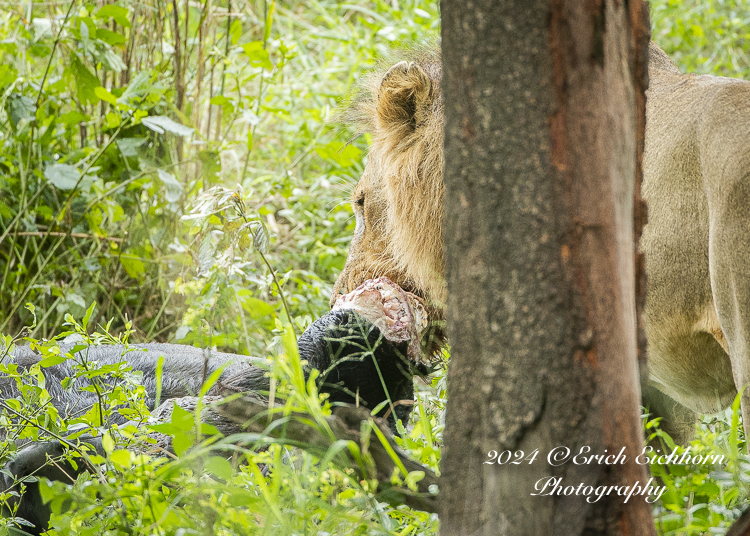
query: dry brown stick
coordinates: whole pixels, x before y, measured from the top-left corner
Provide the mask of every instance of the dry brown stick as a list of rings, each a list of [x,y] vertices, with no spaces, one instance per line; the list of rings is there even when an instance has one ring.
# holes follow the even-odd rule
[[[265,443],[276,443],[299,448],[319,458],[325,458],[335,442],[350,441],[357,445],[362,456],[347,448],[342,448],[330,459],[338,468],[354,470],[358,479],[377,479],[379,492],[376,499],[396,505],[405,504],[416,509],[433,513],[437,512],[439,478],[434,472],[411,459],[396,445],[382,419],[373,418],[367,409],[350,406],[335,407],[333,415],[325,419],[325,424],[316,425],[312,417],[304,412],[287,415],[277,411],[269,412],[269,402],[265,397],[248,395],[237,398],[223,398],[228,394],[236,392],[231,385],[223,385],[217,390],[223,394],[210,394],[200,399],[196,397],[183,397],[166,401],[151,414],[159,422],[169,422],[175,404],[190,413],[195,413],[200,405],[200,420],[213,426],[232,443],[234,438],[245,443],[247,433],[255,435],[260,446]],[[143,449],[147,454],[161,456],[173,452],[172,436],[152,430],[148,435],[153,441]],[[392,484],[392,476],[399,475],[404,481],[405,473],[424,472],[424,476],[416,485],[416,492],[406,486]],[[273,408],[278,411],[282,407],[274,404]]]
[[[744,512],[736,522],[732,524],[728,531],[727,530],[726,536],[750,536],[750,508]]]

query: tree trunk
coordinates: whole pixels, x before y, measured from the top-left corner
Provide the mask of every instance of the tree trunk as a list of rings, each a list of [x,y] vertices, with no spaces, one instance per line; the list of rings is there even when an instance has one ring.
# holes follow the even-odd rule
[[[447,318],[451,355],[441,501],[442,534],[530,535],[655,534],[650,505],[643,495],[619,496],[625,486],[647,486],[647,467],[635,462],[644,447],[639,416],[634,227],[634,198],[643,139],[645,78],[648,38],[646,9],[641,1],[591,0],[448,0],[442,1],[445,122]],[[609,464],[573,462],[573,455],[618,454],[624,446],[624,458],[612,456]],[[571,450],[567,463],[548,464],[548,454]],[[600,486],[623,486],[595,501]],[[554,482],[547,477],[562,478],[551,496]]]

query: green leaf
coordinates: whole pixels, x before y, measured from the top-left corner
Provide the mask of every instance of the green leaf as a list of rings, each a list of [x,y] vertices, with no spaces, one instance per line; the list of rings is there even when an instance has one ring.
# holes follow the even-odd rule
[[[102,444],[103,448],[106,453],[112,453],[115,447],[115,443],[113,439],[109,433],[105,433],[102,439]]]
[[[220,433],[218,429],[214,426],[206,423],[200,423],[200,433],[207,436],[219,434]]]
[[[53,366],[58,365],[66,361],[67,359],[66,355],[53,354],[46,357],[39,362],[39,367],[49,367]]]
[[[12,93],[8,98],[6,104],[6,108],[11,124],[15,129],[21,121],[30,120],[35,117],[36,107],[32,99],[24,95],[17,93]]]
[[[5,63],[0,65],[0,91],[6,87],[16,80],[18,74],[16,69],[11,65]]]
[[[216,178],[221,173],[221,163],[218,151],[202,150],[198,152],[198,157],[202,165],[202,173],[204,177]]]
[[[148,426],[149,429],[154,431],[160,433],[168,435],[173,435],[181,431],[171,423],[161,423],[159,424],[153,424]]]
[[[85,331],[88,327],[88,324],[91,318],[96,307],[96,302],[92,302],[88,309],[87,310],[85,315],[82,321],[82,325]]]
[[[70,67],[70,71],[75,79],[77,96],[83,104],[95,104],[99,99],[96,94],[95,89],[101,86],[100,80],[94,75],[87,68],[76,55],[72,55]]]
[[[105,28],[97,28],[97,38],[105,42],[110,45],[114,46],[118,46],[123,44],[127,42],[126,37],[121,34],[112,31]]]
[[[166,131],[184,137],[189,136],[193,133],[194,129],[180,124],[165,116],[150,116],[142,119],[141,122],[146,126],[157,133],[162,134]]]
[[[253,145],[253,135],[252,128],[250,128],[249,130],[248,128],[247,139],[247,150],[249,154],[252,151]]]
[[[232,23],[230,29],[230,37],[232,45],[236,45],[242,35],[243,26],[240,18],[236,18]]]
[[[214,456],[209,458],[205,466],[205,471],[225,480],[229,480],[232,475],[232,471],[231,464],[224,458]]]
[[[141,259],[135,255],[129,254],[122,254],[119,258],[121,264],[130,278],[139,279],[145,274],[145,265]]]
[[[51,166],[47,167],[44,173],[45,176],[49,182],[59,189],[64,190],[70,190],[76,187],[81,177],[81,175],[77,168],[73,166],[65,164],[54,164]]]
[[[66,292],[66,301],[72,304],[76,305],[82,309],[85,309],[86,303],[83,297],[78,294],[74,292]]]
[[[252,67],[261,67],[269,70],[273,68],[273,64],[270,60],[268,51],[263,48],[263,41],[255,41],[241,45]]]
[[[112,112],[106,113],[106,124],[107,128],[114,129],[118,127],[121,123],[121,117],[118,113]]]
[[[43,503],[47,504],[55,498],[58,494],[54,487],[54,483],[43,478],[38,487]]]
[[[128,9],[112,4],[108,4],[99,9],[99,10],[96,14],[96,18],[104,19],[109,17],[113,18],[116,22],[122,26],[127,27],[131,26],[128,16]]]
[[[183,186],[173,175],[158,168],[157,172],[159,179],[166,185],[166,194],[165,196],[168,202],[173,203],[177,202],[181,197],[183,190]]]
[[[185,454],[192,446],[195,438],[193,434],[185,432],[179,432],[174,435],[172,443],[174,450],[177,456],[181,456]]]
[[[234,507],[239,507],[246,508],[250,505],[258,502],[258,495],[250,491],[239,488],[233,487],[226,490],[227,499],[230,505]]]
[[[106,89],[100,86],[95,88],[94,91],[95,95],[100,99],[113,105],[117,104],[117,98],[113,95]]]
[[[48,146],[55,132],[57,119],[56,117],[53,117],[47,128],[44,133],[39,139],[38,143],[43,147]],[[39,113],[39,109],[36,114],[41,115]]]
[[[82,122],[89,121],[90,117],[77,111],[70,111],[66,113],[59,116],[58,120],[64,124],[69,125],[78,124]]]
[[[0,52],[8,54],[13,55],[18,53],[18,47],[14,39],[4,39],[0,41]]]
[[[111,70],[119,73],[126,68],[125,64],[118,53],[117,53],[107,44],[102,43],[100,47],[97,48],[97,52],[94,57],[102,66],[106,70]]]
[[[6,218],[10,218],[13,217],[14,213],[8,206],[0,200],[0,217]]]
[[[96,37],[96,27],[93,21],[90,17],[78,17],[73,19],[79,23],[78,30],[78,34],[80,35],[80,39],[84,40],[95,39]]]
[[[124,157],[136,157],[140,155],[138,149],[142,146],[148,141],[147,138],[118,138],[115,142]]]
[[[264,35],[264,42],[267,42],[269,40],[272,26],[273,16],[274,11],[275,7],[275,0],[273,0],[269,6],[265,22]]]
[[[257,250],[264,254],[267,253],[267,249],[270,238],[267,230],[265,226],[259,221],[253,232],[253,247]]]
[[[131,452],[123,449],[112,452],[109,457],[110,460],[113,464],[121,469],[125,469],[129,468],[132,464]]]
[[[321,157],[332,161],[345,168],[350,167],[361,160],[362,151],[350,143],[347,145],[340,142],[333,142],[326,145],[317,146],[316,151]]]
[[[257,298],[251,297],[245,297],[241,302],[243,309],[250,314],[252,318],[256,320],[265,316],[273,314],[274,308],[265,302]]]
[[[170,422],[179,430],[184,431],[190,431],[195,424],[194,415],[175,403],[173,409]]]
[[[142,71],[136,75],[134,79],[130,83],[119,98],[120,102],[125,103],[134,98],[139,97],[152,92],[156,92],[151,86],[151,77],[149,71]]]

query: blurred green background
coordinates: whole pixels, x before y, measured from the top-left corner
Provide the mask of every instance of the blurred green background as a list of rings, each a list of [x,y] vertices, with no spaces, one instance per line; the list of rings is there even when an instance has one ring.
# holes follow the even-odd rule
[[[264,355],[274,321],[282,312],[279,296],[259,249],[277,274],[298,331],[326,310],[331,286],[344,263],[354,223],[347,196],[362,170],[368,138],[362,136],[346,147],[353,133],[331,122],[332,114],[363,72],[388,48],[407,45],[440,28],[437,2],[415,0],[379,2],[289,1],[123,1],[115,2],[0,2],[0,304],[0,332],[15,334],[32,321],[23,304],[34,303],[39,320],[31,335],[46,338],[57,332],[66,312],[80,318],[90,303],[97,303],[94,321],[112,320],[116,332],[130,319],[137,330],[131,340],[156,340],[215,345],[224,349]],[[245,218],[238,219],[231,200],[219,190],[238,188],[245,205]],[[261,234],[253,245],[239,239],[239,225],[248,222]]]

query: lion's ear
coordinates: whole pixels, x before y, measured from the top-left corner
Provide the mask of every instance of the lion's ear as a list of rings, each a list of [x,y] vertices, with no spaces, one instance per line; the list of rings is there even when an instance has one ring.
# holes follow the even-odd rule
[[[418,65],[412,62],[401,61],[388,70],[383,78],[378,92],[377,115],[379,127],[387,129],[405,127],[409,127],[412,131],[422,124],[429,116],[432,90],[432,82],[423,69]]]

